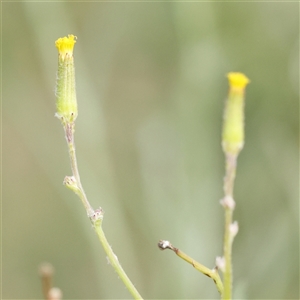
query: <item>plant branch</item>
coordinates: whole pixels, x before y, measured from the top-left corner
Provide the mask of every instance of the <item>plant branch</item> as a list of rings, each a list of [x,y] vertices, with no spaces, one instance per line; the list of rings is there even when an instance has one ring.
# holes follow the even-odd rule
[[[136,299],[142,299],[142,297],[137,290],[126,274],[121,265],[117,257],[114,253],[112,249],[107,240],[102,228],[102,223],[104,211],[101,208],[96,210],[91,218],[95,231],[111,264],[125,285],[135,300]]]
[[[158,247],[162,250],[168,249],[172,250],[175,254],[187,262],[191,264],[194,268],[212,279],[216,285],[217,289],[222,296],[223,290],[223,284],[221,279],[218,273],[218,269],[216,268],[212,269],[212,270],[201,264],[183,252],[179,249],[174,247],[170,242],[165,240],[161,240],[158,244]]]
[[[101,209],[94,211],[88,200],[81,183],[77,162],[74,139],[75,125],[75,121],[78,115],[78,111],[75,84],[75,74],[73,50],[77,38],[73,35],[68,35],[68,37],[59,38],[55,43],[59,54],[59,64],[58,69],[56,94],[57,100],[56,104],[57,110],[55,116],[59,118],[64,128],[66,141],[67,141],[72,172],[72,176],[66,176],[64,180],[64,184],[78,195],[81,200],[90,219],[101,243],[112,265],[129,291],[135,299],[143,299],[141,297],[128,277],[121,266],[116,256],[113,252],[106,238],[102,229],[103,210]]]
[[[78,195],[81,200],[92,223],[96,233],[100,241],[111,264],[135,300],[136,299],[142,299],[141,295],[138,292],[133,284],[130,280],[120,264],[117,257],[114,253],[106,238],[102,228],[102,222],[104,213],[101,208],[94,211],[89,202],[87,198],[81,183],[80,178],[77,162],[76,154],[75,150],[74,133],[74,123],[69,126],[65,125],[65,130],[66,138],[69,150],[69,153],[73,175],[72,177],[67,176],[64,181],[65,184]]]
[[[221,201],[222,206],[224,207],[225,213],[224,246],[223,258],[218,260],[220,264],[219,267],[223,272],[224,288],[224,292],[222,295],[222,300],[228,300],[232,299],[232,246],[234,238],[238,231],[238,226],[237,222],[233,222],[233,213],[235,206],[235,202],[233,198],[233,191],[236,172],[237,158],[244,145],[244,119],[245,87],[250,81],[243,73],[231,72],[227,74],[229,82],[229,94],[225,105],[222,138],[222,145],[225,156],[225,165],[224,190],[224,197]]]
[[[224,258],[225,262],[224,271],[224,290],[223,299],[231,299],[232,295],[232,245],[233,241],[232,224],[238,224],[233,222],[233,212],[235,205],[233,198],[233,191],[236,169],[237,155],[226,154],[226,174],[224,180],[224,190],[225,196],[221,203],[224,207],[225,213],[225,221],[224,244]]]
[[[93,209],[90,204],[88,200],[84,190],[82,186],[78,169],[75,148],[74,136],[75,128],[75,123],[67,123],[64,127],[66,140],[68,145],[71,167],[73,175],[73,178],[67,177],[65,179],[64,183],[69,187],[72,189],[68,184],[67,179],[73,180],[73,182],[70,184],[74,187],[73,191],[74,190],[81,200],[86,210],[88,216],[91,216],[93,213]]]

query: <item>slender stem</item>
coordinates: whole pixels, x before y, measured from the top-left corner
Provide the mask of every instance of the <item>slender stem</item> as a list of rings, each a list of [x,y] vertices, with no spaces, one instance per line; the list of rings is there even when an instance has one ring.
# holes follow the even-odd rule
[[[224,279],[224,290],[223,299],[229,300],[232,297],[231,293],[232,287],[232,245],[230,235],[230,225],[232,222],[232,210],[227,208],[225,210],[225,223],[224,244],[224,256],[225,262]]]
[[[82,186],[78,169],[75,149],[74,134],[74,130],[75,124],[73,123],[67,123],[65,126],[65,133],[68,146],[69,150],[69,154],[71,165],[72,172],[74,177],[76,181],[77,186],[79,190],[79,192],[77,193],[81,200],[85,208],[88,215],[89,216],[93,213],[93,209],[90,204],[88,200],[84,190]]]
[[[225,196],[228,196],[233,197],[233,193],[234,183],[236,171],[237,155],[230,154],[226,154],[226,174],[224,180],[224,192]]]
[[[77,184],[81,186],[80,176],[79,173],[78,169],[76,156],[75,149],[74,137],[75,125],[74,123],[68,124],[70,123],[67,123],[65,129],[67,142],[68,144],[70,157],[72,172],[73,172],[73,176],[76,178]]]
[[[174,247],[169,241],[161,240],[158,244],[159,248],[162,250],[168,249],[172,250],[175,254],[187,262],[191,264],[194,268],[202,273],[207,276],[213,279],[220,294],[222,295],[223,291],[223,284],[221,279],[218,273],[216,268],[212,270],[203,265],[196,261],[185,253],[179,249]]]
[[[113,267],[129,291],[135,299],[142,299],[141,295],[138,292],[126,274],[119,262],[117,257],[114,253],[107,240],[103,231],[102,226],[103,213],[102,209],[98,209],[94,211],[89,202],[82,186],[78,169],[75,149],[74,134],[74,123],[67,123],[64,128],[65,130],[65,134],[68,146],[72,172],[75,180],[75,188],[72,184],[72,180],[68,177],[67,178],[69,185],[80,198],[93,225],[99,239]]]
[[[224,292],[221,299],[228,300],[232,298],[232,244],[234,235],[231,230],[231,226],[233,222],[233,212],[235,204],[233,197],[233,191],[236,169],[237,155],[226,154],[226,174],[224,180],[224,189],[225,197],[222,203],[224,207],[225,211],[225,221],[224,244],[224,258],[225,262],[224,277]]]
[[[143,299],[133,284],[130,280],[120,264],[118,258],[117,258],[107,240],[102,228],[101,224],[94,226],[95,230],[100,241],[108,257],[111,264],[133,297],[135,299]]]

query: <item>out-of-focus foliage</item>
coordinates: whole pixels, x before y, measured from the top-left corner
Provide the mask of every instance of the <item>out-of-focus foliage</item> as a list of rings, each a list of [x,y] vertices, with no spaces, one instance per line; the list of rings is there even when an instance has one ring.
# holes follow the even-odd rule
[[[299,112],[299,3],[258,3],[98,2],[6,2],[2,4],[2,113],[3,120],[2,195],[2,296],[6,299],[37,299],[42,297],[37,268],[42,261],[50,261],[56,269],[54,284],[62,289],[65,299],[123,299],[131,297],[107,262],[78,198],[62,186],[63,177],[71,174],[66,145],[60,123],[54,118],[55,108],[54,90],[57,65],[57,52],[54,43],[57,38],[70,34],[76,35],[75,60],[79,114],[76,124],[76,144],[82,182],[92,205],[105,209],[104,230],[122,265],[143,296],[148,299],[218,299],[218,294],[212,281],[168,251],[160,252],[156,245],[159,239],[167,239],[200,262],[210,267],[214,266],[215,257],[222,254],[223,211],[218,202],[222,196],[224,162],[221,146],[222,111],[227,91],[226,72],[243,71],[251,80],[246,96],[246,144],[239,157],[235,193],[237,205],[234,217],[239,223],[240,230],[234,244],[234,292],[237,299],[299,299],[299,176],[298,172]]]

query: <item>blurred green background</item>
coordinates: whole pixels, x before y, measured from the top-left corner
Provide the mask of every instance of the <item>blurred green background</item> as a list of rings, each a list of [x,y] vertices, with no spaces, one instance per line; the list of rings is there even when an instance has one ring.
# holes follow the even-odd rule
[[[228,89],[226,74],[231,71],[242,71],[252,80],[246,92],[246,144],[239,158],[235,191],[237,205],[234,216],[239,223],[240,231],[234,242],[234,294],[236,299],[299,299],[299,61],[299,3],[258,3],[168,2],[155,3],[145,2],[62,2],[2,2],[2,118],[3,122],[2,195],[2,299],[42,299],[42,294],[37,269],[41,262],[51,262],[55,268],[54,285],[61,288],[65,299],[131,299],[130,295],[108,262],[78,198],[61,184],[65,175],[71,175],[67,148],[59,120],[54,118],[57,57],[54,40],[72,33],[79,38],[74,49],[79,112],[75,135],[79,167],[83,184],[92,206],[105,209],[104,228],[109,241],[127,273],[145,299],[219,299],[214,283],[169,251],[160,252],[156,243],[164,238],[210,268],[214,266],[215,257],[222,254],[223,210],[219,203],[223,193],[224,160],[221,148],[222,112]]]

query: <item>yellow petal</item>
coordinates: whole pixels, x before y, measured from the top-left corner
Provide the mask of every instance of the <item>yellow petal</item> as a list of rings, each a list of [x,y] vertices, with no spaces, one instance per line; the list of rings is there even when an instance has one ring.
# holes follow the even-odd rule
[[[68,56],[68,57],[72,57],[73,53],[74,44],[76,43],[76,39],[77,37],[73,35],[68,35],[68,37],[58,38],[60,39],[56,40],[55,44],[58,50],[60,58],[63,60]]]
[[[231,72],[227,74],[227,75],[229,82],[230,88],[245,88],[248,83],[250,83],[250,81],[243,73],[235,72]]]

